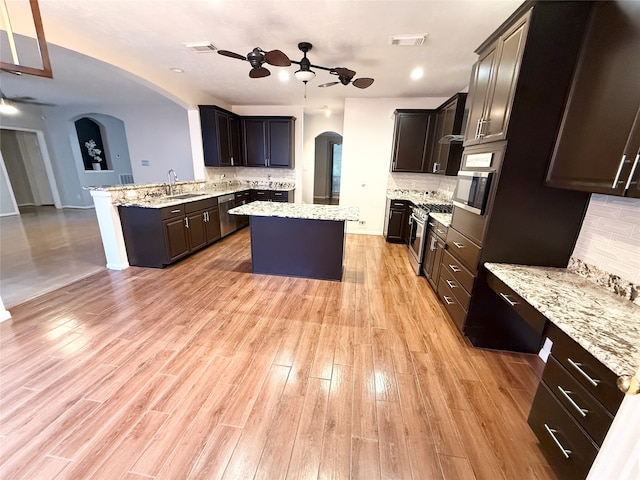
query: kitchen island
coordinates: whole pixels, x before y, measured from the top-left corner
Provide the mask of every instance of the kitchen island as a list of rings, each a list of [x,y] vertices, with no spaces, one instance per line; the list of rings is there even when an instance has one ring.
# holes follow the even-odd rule
[[[232,209],[228,212],[233,215],[246,215],[250,217],[251,252],[253,273],[311,278],[326,280],[342,281],[344,247],[345,229],[345,221],[358,221],[359,216],[357,207],[347,207],[324,205],[290,204],[258,201]]]

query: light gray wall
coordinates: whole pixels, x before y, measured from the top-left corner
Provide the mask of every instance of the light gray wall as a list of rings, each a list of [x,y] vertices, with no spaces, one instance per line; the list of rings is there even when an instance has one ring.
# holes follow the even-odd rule
[[[16,202],[18,206],[25,205],[33,205],[35,201],[27,174],[23,158],[17,140],[16,131],[3,129],[0,133],[0,147]]]
[[[0,216],[17,214],[17,212],[11,196],[11,191],[6,173],[4,166],[4,160],[0,159],[3,162],[0,162]],[[3,310],[0,308],[0,312]],[[0,157],[2,156],[0,152]]]

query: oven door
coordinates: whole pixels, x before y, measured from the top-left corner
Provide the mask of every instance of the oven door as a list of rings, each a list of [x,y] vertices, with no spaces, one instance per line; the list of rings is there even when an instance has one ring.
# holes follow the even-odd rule
[[[426,238],[426,234],[425,223],[412,214],[411,215],[409,221],[409,237],[408,241],[409,259],[412,267],[418,276],[420,273],[424,252],[424,246]]]

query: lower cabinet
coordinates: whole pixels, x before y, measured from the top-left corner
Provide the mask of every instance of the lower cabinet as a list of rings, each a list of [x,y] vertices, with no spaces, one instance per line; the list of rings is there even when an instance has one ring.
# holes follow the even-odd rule
[[[220,230],[219,211],[216,198],[212,198],[164,208],[149,208],[133,206],[120,206],[119,211],[127,253],[130,265],[137,266],[161,268],[220,239]]]
[[[425,255],[423,265],[423,272],[433,289],[437,292],[438,288],[442,258],[446,247],[446,243],[447,228],[441,223],[430,217],[428,221],[428,226],[427,241],[425,249]]]
[[[387,200],[387,222],[385,230],[386,242],[399,242],[406,243],[408,239],[408,219],[411,212],[410,208],[411,202],[403,200]]]
[[[294,190],[287,191],[269,190],[256,190],[252,190],[251,199],[253,201],[270,201],[287,203],[292,203],[294,199]]]
[[[244,191],[238,192],[235,193],[235,202],[234,206],[237,207],[244,205],[252,201],[252,192],[248,190]],[[236,229],[240,229],[245,227],[249,225],[249,217],[245,215],[234,215],[236,222]]]

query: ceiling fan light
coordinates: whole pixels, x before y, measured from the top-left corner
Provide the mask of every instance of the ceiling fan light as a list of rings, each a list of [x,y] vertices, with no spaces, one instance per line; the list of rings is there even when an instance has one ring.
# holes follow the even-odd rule
[[[315,72],[314,72],[310,70],[306,70],[300,69],[295,72],[294,75],[296,79],[305,83],[311,80],[315,77]]]
[[[12,104],[8,102],[3,98],[1,99],[0,100],[0,112],[1,114],[5,114],[12,115],[18,113],[18,109]]]

